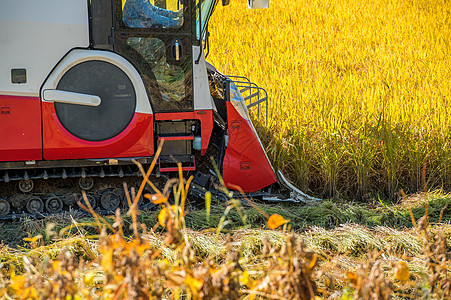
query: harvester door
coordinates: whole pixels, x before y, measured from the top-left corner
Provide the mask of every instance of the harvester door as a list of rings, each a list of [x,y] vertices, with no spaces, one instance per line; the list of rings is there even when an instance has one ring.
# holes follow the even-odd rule
[[[126,58],[138,69],[144,82],[154,113],[169,112],[173,113],[193,111],[193,85],[191,32],[192,30],[191,1],[169,0],[142,1],[134,0],[116,0],[114,9],[115,13],[115,22],[114,29],[115,33],[114,46],[114,51]]]

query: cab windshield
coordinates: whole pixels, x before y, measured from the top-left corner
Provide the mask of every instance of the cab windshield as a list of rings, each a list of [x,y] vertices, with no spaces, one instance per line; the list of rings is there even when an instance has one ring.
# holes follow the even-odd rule
[[[122,11],[123,13],[122,18],[125,25],[130,28],[149,28],[153,27],[170,28],[180,28],[183,24],[184,19],[183,16],[183,0],[122,0]]]
[[[216,0],[201,0],[196,5],[197,9],[196,24],[196,31],[197,39],[200,40],[200,36],[204,39],[206,33],[208,22],[213,12],[218,1]],[[201,8],[200,14],[201,18],[201,23],[199,20],[199,5]],[[202,34],[203,35],[199,35],[201,30]]]

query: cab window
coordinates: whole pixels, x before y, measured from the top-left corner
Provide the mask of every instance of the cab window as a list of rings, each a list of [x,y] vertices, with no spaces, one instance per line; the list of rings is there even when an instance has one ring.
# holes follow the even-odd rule
[[[183,24],[184,19],[183,16],[183,0],[122,0],[122,19],[125,25],[130,28],[180,28]]]

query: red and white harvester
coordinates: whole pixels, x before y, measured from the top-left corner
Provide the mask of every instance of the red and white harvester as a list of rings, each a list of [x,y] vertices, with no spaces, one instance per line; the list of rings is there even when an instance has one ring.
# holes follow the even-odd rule
[[[234,189],[238,185],[246,194],[271,199],[278,181],[285,181],[279,172],[276,176],[250,119],[247,108],[268,103],[266,92],[243,77],[225,76],[205,61],[208,51],[208,23],[218,0],[25,0],[0,0],[0,218],[13,218],[19,215],[55,213],[75,206],[76,194],[83,190],[88,191],[88,198],[99,211],[112,211],[124,205],[122,184],[125,180],[129,186],[136,186],[142,179],[134,160],[146,166],[151,163],[160,142],[164,141],[154,174],[157,182],[176,174],[180,162],[184,171],[194,175],[192,192],[200,197],[207,189],[221,195],[214,187],[219,182],[209,157],[214,159],[227,187]],[[267,6],[267,0],[249,0],[250,9]],[[302,194],[290,185],[291,197],[299,200]]]

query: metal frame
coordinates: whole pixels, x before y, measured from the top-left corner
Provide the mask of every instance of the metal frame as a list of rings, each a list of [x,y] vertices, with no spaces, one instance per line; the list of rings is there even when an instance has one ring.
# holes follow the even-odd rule
[[[265,102],[266,116],[265,114],[266,125],[268,125],[268,95],[265,89],[260,87],[256,84],[250,81],[247,77],[243,76],[230,75],[226,75],[240,90],[246,102],[248,110],[249,109],[257,105],[257,118],[260,119],[260,104]]]

